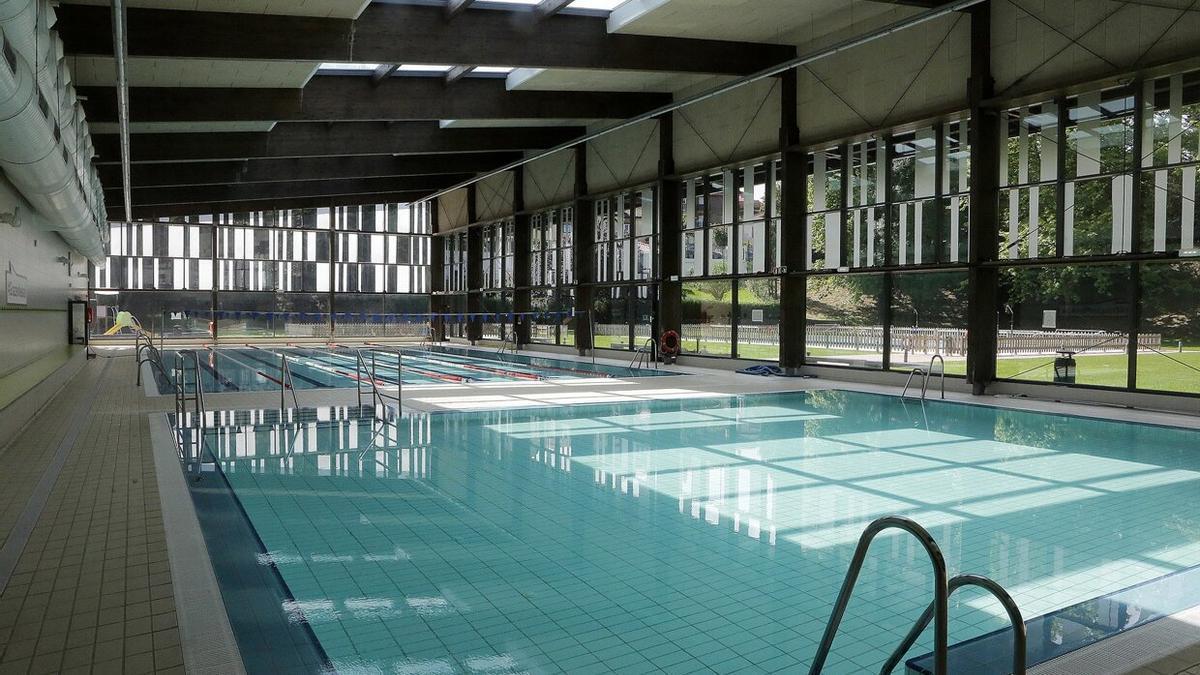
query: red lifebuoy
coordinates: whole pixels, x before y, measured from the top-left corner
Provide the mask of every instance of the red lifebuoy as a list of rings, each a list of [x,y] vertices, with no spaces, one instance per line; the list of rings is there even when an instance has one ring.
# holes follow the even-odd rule
[[[678,353],[680,346],[680,336],[675,330],[668,330],[662,334],[659,345],[661,353],[666,356],[672,356]]]

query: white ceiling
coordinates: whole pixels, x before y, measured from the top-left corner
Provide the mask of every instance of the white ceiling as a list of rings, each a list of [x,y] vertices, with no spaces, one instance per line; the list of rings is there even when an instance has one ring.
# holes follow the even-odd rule
[[[179,10],[308,16],[351,19],[357,18],[364,8],[369,4],[370,0],[126,0],[125,4],[129,7]],[[107,6],[111,4],[111,0],[63,0],[64,4],[102,5]]]
[[[630,0],[614,10],[608,20],[608,32],[756,42],[767,42],[802,45],[862,21],[897,12],[898,6],[872,0]],[[915,13],[919,9],[903,6],[899,11],[904,14]]]
[[[141,58],[131,57],[128,61],[127,73],[132,87],[242,87],[265,88],[302,88],[317,67],[316,62]],[[67,56],[73,83],[77,86],[112,86],[116,83],[114,58],[108,57],[83,56]]]

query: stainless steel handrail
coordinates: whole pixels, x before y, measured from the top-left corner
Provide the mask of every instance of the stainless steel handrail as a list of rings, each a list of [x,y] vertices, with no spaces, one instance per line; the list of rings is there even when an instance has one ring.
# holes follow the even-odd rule
[[[643,346],[638,349],[630,363],[629,368],[634,369],[640,368],[642,364],[653,363],[656,370],[658,369],[657,344],[653,338],[647,338]]]
[[[193,350],[180,350],[175,353],[174,376],[176,427],[177,433],[180,437],[182,446],[183,419],[187,411],[187,405],[189,401],[193,402],[193,422],[190,426],[201,434],[206,425],[206,406],[198,354]],[[187,393],[186,365],[189,361],[189,356],[194,376],[193,381],[193,396],[189,397]],[[197,456],[199,457],[201,437],[197,435],[195,439]]]
[[[401,349],[389,349],[377,347],[365,347],[356,349],[356,370],[359,407],[362,407],[362,395],[364,391],[362,384],[365,377],[369,385],[368,391],[372,394],[372,405],[379,405],[385,400],[391,400],[396,402],[398,406],[402,404],[402,363],[403,355]],[[379,390],[376,373],[377,367],[375,356],[376,352],[391,353],[396,354],[397,383],[398,391],[394,397]],[[363,355],[363,351],[370,352],[370,366]]]
[[[818,675],[822,670],[839,627],[871,543],[878,534],[888,529],[901,529],[914,536],[924,547],[932,563],[934,574],[934,600],[933,604],[934,632],[934,675],[947,675],[949,585],[944,557],[940,549],[928,531],[913,520],[900,516],[886,516],[873,521],[863,532],[857,545],[840,592],[809,671],[810,675]]]
[[[927,375],[923,368],[913,368],[910,372],[903,389],[901,396],[905,398],[912,382],[913,377],[918,374],[921,375],[923,384],[926,380]],[[924,384],[922,385],[922,394],[921,398],[924,399]]]
[[[945,361],[941,354],[935,354],[931,359],[929,369],[924,378],[922,389],[922,399],[925,398],[929,379],[934,375],[934,363],[940,361],[941,363],[940,377],[941,385],[941,399],[945,400]]]
[[[280,396],[280,412],[284,411],[286,407],[285,390],[290,389],[292,394],[293,402],[293,407],[299,408],[298,398],[288,363],[288,358],[285,352],[280,354],[281,359]]]
[[[967,574],[960,574],[950,579],[948,583],[948,594],[952,595],[961,587],[970,585],[982,588],[992,594],[1003,606],[1008,616],[1014,632],[1013,641],[1012,670],[1013,675],[1026,675],[1026,649],[1027,641],[1026,628],[1021,612],[1013,599],[1001,585],[986,576]],[[890,673],[900,662],[928,625],[935,610],[932,602],[914,624],[912,628],[881,669],[881,673]]]

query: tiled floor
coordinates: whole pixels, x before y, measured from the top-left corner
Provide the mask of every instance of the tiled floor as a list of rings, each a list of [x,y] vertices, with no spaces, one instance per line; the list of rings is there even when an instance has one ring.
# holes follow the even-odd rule
[[[92,360],[57,398],[0,455],[0,519],[0,531],[8,538],[35,485],[72,425],[83,425],[6,586],[0,594],[0,673],[97,672],[183,672],[170,572],[145,412],[169,406],[169,399],[146,399],[135,385],[132,357]]]

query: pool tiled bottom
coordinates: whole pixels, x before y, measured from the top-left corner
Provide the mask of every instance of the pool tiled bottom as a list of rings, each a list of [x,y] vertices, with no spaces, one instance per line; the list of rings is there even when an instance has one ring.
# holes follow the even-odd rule
[[[945,403],[914,404],[891,397],[833,391],[713,399],[408,416],[381,423],[364,409],[325,409],[301,422],[278,424],[247,414],[244,424],[209,431],[207,443],[265,550],[224,551],[275,567],[291,595],[273,607],[252,608],[309,628],[338,672],[448,673],[557,672],[795,672],[809,663],[862,528],[879,515],[905,514],[932,530],[952,571],[988,574],[1008,588],[1028,618],[1200,563],[1200,461],[1197,432]],[[931,573],[922,548],[904,534],[885,534],[873,546],[825,672],[859,672],[879,667],[930,599]],[[998,603],[963,591],[952,604],[951,641],[971,638],[1007,625]],[[232,616],[244,654],[269,648]],[[244,594],[226,592],[226,605],[249,602]],[[929,650],[926,638],[911,654]]]

